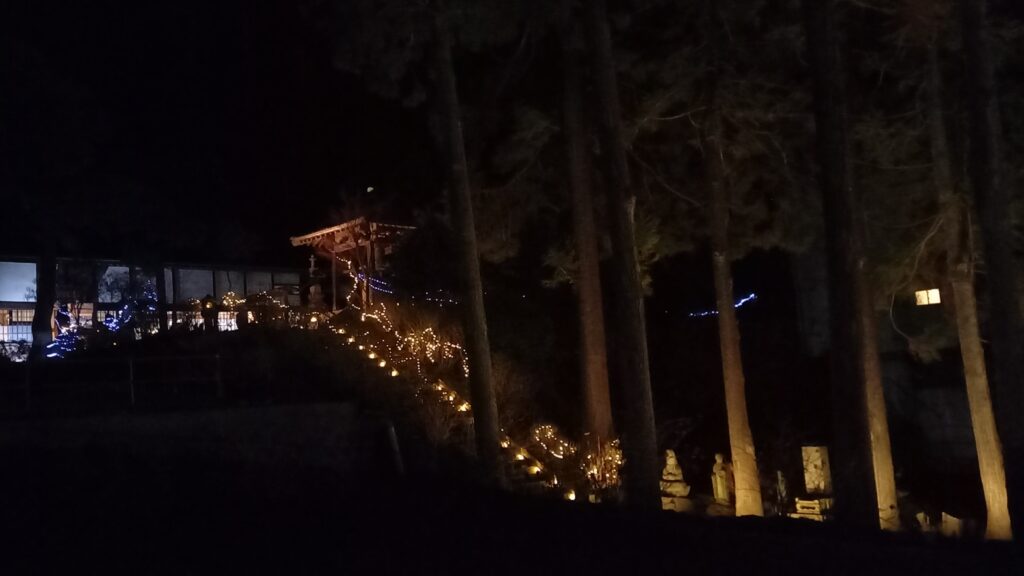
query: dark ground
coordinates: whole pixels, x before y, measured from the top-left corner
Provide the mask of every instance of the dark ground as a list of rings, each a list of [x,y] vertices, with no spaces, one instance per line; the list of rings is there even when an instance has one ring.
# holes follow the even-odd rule
[[[1019,549],[1011,546],[844,533],[834,527],[785,521],[704,520],[669,514],[634,516],[616,509],[497,493],[476,486],[472,481],[413,471],[403,478],[396,475],[380,421],[344,403],[141,415],[112,415],[75,419],[12,422],[0,425],[0,455],[4,464],[0,480],[0,564],[5,574],[64,572],[158,574],[273,572],[277,573],[506,574],[879,574],[1021,574],[1024,567]]]

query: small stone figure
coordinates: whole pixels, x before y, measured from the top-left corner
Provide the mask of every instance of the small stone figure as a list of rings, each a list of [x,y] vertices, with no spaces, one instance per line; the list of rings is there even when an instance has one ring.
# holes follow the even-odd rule
[[[939,530],[942,535],[949,538],[960,537],[963,531],[963,524],[962,520],[951,515],[945,512],[942,512]]]
[[[788,486],[784,475],[781,470],[776,470],[776,487],[777,503],[780,510],[784,510],[789,503]]]
[[[682,471],[673,450],[665,450],[665,463],[660,484],[662,505],[662,509],[680,512],[691,511],[693,507],[687,497],[690,492],[690,486],[684,482]]]
[[[932,533],[936,532],[936,528],[925,511],[919,511],[914,516],[919,531],[923,533]]]
[[[314,310],[322,310],[326,308],[322,290],[319,284],[315,283],[309,287],[309,307]]]
[[[724,455],[720,453],[715,453],[715,464],[713,468],[712,481],[714,499],[718,503],[726,505],[731,504],[734,487],[732,475],[732,468],[731,463],[724,462]]]

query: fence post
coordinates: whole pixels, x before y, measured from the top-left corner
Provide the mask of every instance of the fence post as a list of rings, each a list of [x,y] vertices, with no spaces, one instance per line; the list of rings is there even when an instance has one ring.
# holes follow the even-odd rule
[[[135,390],[135,361],[134,357],[129,359],[129,381],[130,403],[133,409],[136,403]]]

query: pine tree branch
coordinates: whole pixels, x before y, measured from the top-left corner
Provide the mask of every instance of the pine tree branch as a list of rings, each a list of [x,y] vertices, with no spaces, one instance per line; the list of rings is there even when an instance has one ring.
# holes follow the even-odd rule
[[[643,168],[652,175],[659,184],[668,191],[681,199],[699,208],[703,207],[702,203],[687,195],[679,191],[669,184],[661,174],[657,172],[654,168],[645,162],[631,149],[628,154]]]

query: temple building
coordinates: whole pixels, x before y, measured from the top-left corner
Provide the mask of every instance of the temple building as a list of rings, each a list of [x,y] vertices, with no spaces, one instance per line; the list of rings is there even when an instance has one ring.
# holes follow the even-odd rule
[[[402,237],[414,229],[414,227],[373,222],[361,217],[340,224],[289,239],[294,247],[306,246],[312,249],[314,257],[329,262],[326,286],[322,288],[329,293],[328,302],[333,311],[345,305],[346,296],[343,292],[342,284],[349,274],[354,274],[363,281],[358,283],[358,297],[364,306],[372,303],[374,292],[386,290],[381,286],[375,285],[374,279],[387,268],[387,260]],[[314,260],[312,268],[316,269]]]
[[[300,269],[183,263],[168,263],[154,267],[139,266],[117,260],[57,258],[56,296],[60,304],[73,305],[77,326],[87,329],[102,323],[108,314],[114,314],[130,299],[154,302],[170,326],[188,321],[202,322],[194,310],[195,302],[209,296],[221,301],[230,292],[241,298],[266,292],[276,294],[281,301],[291,306],[300,305],[304,272]],[[31,325],[36,303],[36,263],[32,258],[0,258],[0,343],[7,344],[32,341]],[[235,329],[235,314],[220,312],[217,327],[222,330]]]

